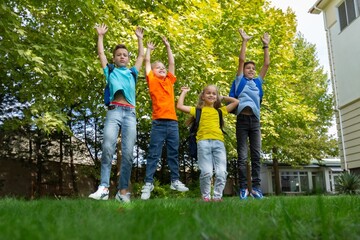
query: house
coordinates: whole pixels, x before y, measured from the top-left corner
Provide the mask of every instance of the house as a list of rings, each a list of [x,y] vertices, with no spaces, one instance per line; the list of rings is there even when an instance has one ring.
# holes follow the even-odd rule
[[[329,56],[330,70],[331,77],[335,99],[336,119],[336,123],[338,131],[341,166],[344,170],[348,170],[352,173],[360,174],[360,46],[359,42],[360,36],[360,0],[317,0],[313,6],[309,9],[309,13],[314,14],[318,14],[323,13],[324,24],[326,33]]]
[[[332,158],[320,160],[322,161],[313,160],[310,164],[295,168],[286,164],[279,164],[280,186],[282,193],[290,195],[303,194],[318,192],[336,193],[335,192],[336,179],[342,172],[340,161],[338,158],[332,159]],[[272,161],[270,160],[263,163],[261,167],[261,187],[264,194],[275,194],[275,179]]]

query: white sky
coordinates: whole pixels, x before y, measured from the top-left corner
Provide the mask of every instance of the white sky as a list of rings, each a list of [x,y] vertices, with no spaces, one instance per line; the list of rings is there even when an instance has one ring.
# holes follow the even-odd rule
[[[316,45],[317,56],[321,65],[323,66],[325,71],[329,74],[329,67],[328,52],[326,40],[326,34],[324,26],[323,15],[322,13],[318,14],[312,14],[308,13],[309,9],[315,4],[316,0],[270,0],[273,6],[282,9],[284,12],[289,7],[294,11],[297,17],[297,31],[302,33],[307,41],[311,43]]]
[[[324,67],[324,70],[328,73],[328,77],[330,77],[330,69],[328,55],[328,51],[326,39],[326,34],[324,26],[323,13],[317,14],[311,14],[307,11],[316,3],[316,0],[270,0],[273,6],[282,9],[284,12],[289,7],[294,11],[297,17],[297,31],[302,33],[306,41],[316,45],[316,50],[320,65]],[[336,130],[335,121],[333,121],[333,126],[329,128],[329,134],[337,136]],[[331,86],[328,87],[331,89]]]

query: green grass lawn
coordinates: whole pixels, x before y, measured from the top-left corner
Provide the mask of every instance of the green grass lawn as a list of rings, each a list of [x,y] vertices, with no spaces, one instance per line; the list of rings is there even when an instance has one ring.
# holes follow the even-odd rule
[[[180,239],[322,239],[360,239],[360,196],[299,196],[297,197],[268,197],[262,200],[249,199],[241,202],[237,197],[226,197],[223,202],[211,202],[207,203],[194,198],[152,199],[145,201],[135,199],[131,204],[125,205],[117,202],[113,199],[106,201],[98,201],[87,199],[65,199],[61,200],[45,199],[28,201],[10,198],[0,199],[0,240],[29,239],[152,239],[160,240],[165,239],[175,240]]]

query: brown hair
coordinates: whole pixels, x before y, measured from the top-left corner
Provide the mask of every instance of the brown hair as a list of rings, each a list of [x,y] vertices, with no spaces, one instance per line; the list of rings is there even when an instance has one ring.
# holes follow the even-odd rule
[[[128,51],[128,50],[124,44],[119,44],[117,45],[116,45],[113,51],[113,56],[115,56],[116,51],[119,49],[124,49]]]
[[[255,66],[256,66],[255,62],[251,61],[248,61],[244,63],[244,68],[249,64],[251,64]]]

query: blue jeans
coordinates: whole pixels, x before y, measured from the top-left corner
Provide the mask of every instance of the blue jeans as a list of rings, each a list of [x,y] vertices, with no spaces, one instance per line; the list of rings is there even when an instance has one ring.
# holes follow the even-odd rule
[[[110,177],[112,162],[114,158],[119,130],[121,130],[121,154],[122,152],[120,175],[118,185],[118,190],[127,189],[130,181],[132,167],[134,156],[134,151],[133,151],[136,140],[136,113],[134,108],[118,106],[116,108],[107,112],[106,117],[103,136],[101,170],[101,181],[100,186],[110,187]]]
[[[247,170],[248,148],[248,141],[249,139],[250,150],[252,183],[252,187],[260,188],[260,162],[261,140],[261,136],[260,123],[259,119],[254,116],[256,115],[246,115],[240,114],[237,116],[236,129],[237,146],[238,158],[238,162],[239,180],[240,188],[247,188]]]
[[[152,120],[152,127],[150,136],[150,140],[149,153],[147,157],[146,172],[145,183],[153,183],[153,177],[156,171],[158,163],[160,159],[164,142],[166,143],[167,151],[167,161],[170,171],[171,177],[171,181],[179,180],[179,166],[178,157],[179,139],[178,122],[174,120]]]
[[[198,159],[198,163],[200,171],[200,187],[201,193],[203,198],[211,198],[211,181],[213,173],[215,169],[215,176],[213,198],[222,198],[224,187],[225,189],[227,174],[227,166],[226,151],[225,146],[223,142],[218,140],[201,140],[197,142],[198,154],[197,152]]]

